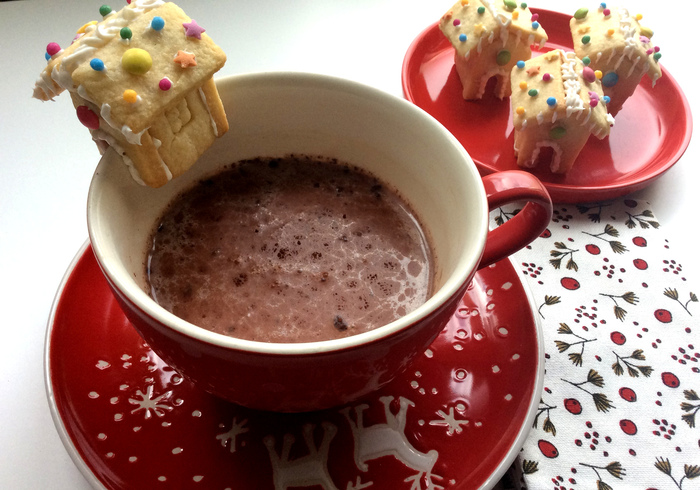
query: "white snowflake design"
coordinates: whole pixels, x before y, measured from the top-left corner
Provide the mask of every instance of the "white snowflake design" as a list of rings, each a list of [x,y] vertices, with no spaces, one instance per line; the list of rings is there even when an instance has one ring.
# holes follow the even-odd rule
[[[224,448],[230,442],[229,449],[231,453],[235,453],[237,446],[236,441],[236,437],[241,434],[249,431],[249,429],[245,426],[249,420],[245,419],[239,423],[238,423],[236,418],[234,417],[232,421],[232,425],[231,429],[227,432],[216,435],[216,439],[221,440],[221,444]]]
[[[469,424],[469,420],[457,420],[455,417],[455,411],[454,407],[450,407],[447,414],[441,410],[438,410],[438,415],[443,419],[433,420],[428,423],[434,426],[442,426],[447,427],[447,431],[449,435],[453,435],[455,433],[461,433],[463,429],[461,426]]]
[[[154,398],[154,385],[148,385],[144,394],[141,390],[137,390],[136,396],[137,398],[129,398],[129,403],[138,406],[130,412],[133,414],[143,410],[145,411],[145,419],[150,419],[154,413],[158,417],[165,416],[166,411],[172,411],[173,407],[163,402],[167,402],[172,394],[172,390],[166,392]]]

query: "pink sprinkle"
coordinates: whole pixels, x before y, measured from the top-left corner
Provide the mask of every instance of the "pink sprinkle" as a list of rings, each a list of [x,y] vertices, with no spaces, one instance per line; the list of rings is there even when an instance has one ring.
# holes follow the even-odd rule
[[[645,36],[640,36],[640,41],[641,43],[646,44],[650,42],[649,38]]]
[[[459,26],[461,23],[460,19],[454,19],[453,24],[455,26]]]
[[[585,81],[589,83],[591,83],[595,82],[596,78],[595,73],[590,67],[587,66],[583,68],[582,72],[582,76]]]
[[[52,56],[58,53],[61,49],[59,44],[55,42],[52,42],[48,44],[46,48],[46,52],[51,56]]]
[[[603,12],[605,16],[609,16],[611,12],[610,9],[605,8]]]
[[[539,16],[540,15],[536,13],[532,15],[531,20],[533,22],[538,20]]]
[[[550,81],[552,77],[551,76],[549,73],[545,73],[543,76],[543,80],[546,82]]]
[[[646,54],[651,55],[653,53],[653,49],[648,49],[646,52]]]
[[[597,106],[598,104],[598,99],[591,99],[590,102],[590,107],[592,108]]]
[[[655,46],[657,47],[654,47],[654,52],[658,52],[660,51],[660,47],[659,46]]]
[[[168,91],[172,86],[172,82],[166,77],[165,77],[159,81],[159,88],[164,91]]]

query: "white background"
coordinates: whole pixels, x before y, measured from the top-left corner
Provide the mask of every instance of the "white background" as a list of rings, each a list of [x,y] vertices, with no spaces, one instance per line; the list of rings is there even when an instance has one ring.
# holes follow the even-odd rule
[[[44,54],[47,42],[69,43],[77,27],[99,18],[100,2],[80,0],[26,0],[0,3],[0,234],[0,489],[77,489],[89,487],[63,448],[52,422],[44,390],[43,353],[46,324],[55,293],[68,265],[87,237],[85,207],[88,188],[99,154],[86,129],[78,122],[67,93],[50,104],[31,99],[34,82],[45,65]],[[228,54],[228,62],[218,76],[256,71],[287,70],[326,73],[358,81],[401,96],[400,74],[403,57],[412,40],[451,7],[451,0],[331,0],[207,1],[179,0],[179,5],[202,26]],[[698,144],[693,140],[683,158],[669,172],[635,197],[649,201],[686,276],[698,278],[696,211],[698,203]],[[627,7],[644,15],[643,23],[655,31],[654,43],[661,47],[662,63],[683,88],[696,115],[700,106],[700,99],[695,87],[698,60],[694,57],[696,15],[689,0],[656,1],[628,0]],[[530,6],[571,13],[581,6],[597,7],[598,3],[563,0],[539,0]],[[113,0],[112,8],[121,8],[125,0]]]

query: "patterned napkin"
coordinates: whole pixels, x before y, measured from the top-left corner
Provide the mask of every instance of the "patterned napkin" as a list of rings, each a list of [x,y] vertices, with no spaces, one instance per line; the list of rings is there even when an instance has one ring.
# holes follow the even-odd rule
[[[569,490],[584,489],[700,489],[700,308],[693,284],[686,279],[681,262],[674,254],[648,203],[627,199],[591,205],[556,205],[549,229],[530,246],[513,256],[514,267],[519,268],[531,289],[544,332],[545,370],[544,388],[533,428],[510,476],[514,488]],[[516,208],[492,211],[492,221],[497,225],[517,214]]]

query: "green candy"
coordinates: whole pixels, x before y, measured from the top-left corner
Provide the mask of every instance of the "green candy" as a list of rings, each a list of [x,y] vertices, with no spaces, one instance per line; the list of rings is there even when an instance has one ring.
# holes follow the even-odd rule
[[[477,10],[478,14],[484,14],[485,10],[485,7],[483,6],[479,6]]]
[[[591,39],[589,35],[586,35],[582,37],[581,42],[584,44],[589,44]]]
[[[574,18],[578,20],[584,19],[587,15],[588,13],[588,9],[586,8],[581,8],[577,10],[574,15]]]
[[[559,127],[552,128],[549,133],[550,138],[554,140],[556,140],[560,139],[566,135],[566,129],[563,127],[559,126]]]
[[[511,59],[511,54],[510,52],[506,50],[502,50],[497,54],[496,61],[499,66],[503,66],[509,63]]]
[[[538,90],[533,88],[528,91],[528,95],[532,97],[537,96],[539,92],[538,91]]]
[[[515,0],[504,0],[504,4],[507,9],[509,10],[513,10],[517,8],[517,4]]]
[[[132,38],[132,33],[131,29],[127,27],[123,27],[120,31],[120,37],[125,40],[128,40]]]
[[[662,56],[660,52],[655,52],[653,56],[654,60],[658,61],[661,57]]]
[[[588,66],[591,62],[590,58],[587,56],[586,56],[580,61],[586,66]]]
[[[526,2],[522,2],[520,5],[521,9],[525,9],[527,8],[527,4]]]
[[[99,10],[99,13],[104,17],[111,13],[112,12],[112,8],[110,6],[106,5],[102,5]]]

